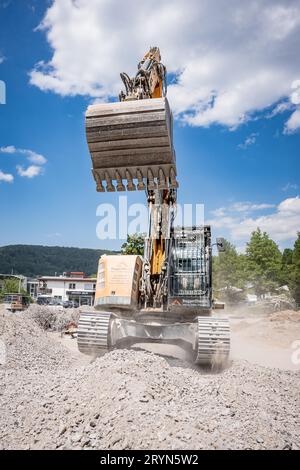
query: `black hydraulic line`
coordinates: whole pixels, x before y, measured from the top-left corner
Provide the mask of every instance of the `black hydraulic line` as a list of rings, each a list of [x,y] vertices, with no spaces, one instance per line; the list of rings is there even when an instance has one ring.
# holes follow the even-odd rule
[[[119,74],[123,82],[124,86],[125,86],[126,94],[127,96],[132,90],[132,86],[130,77],[125,73],[124,72]]]

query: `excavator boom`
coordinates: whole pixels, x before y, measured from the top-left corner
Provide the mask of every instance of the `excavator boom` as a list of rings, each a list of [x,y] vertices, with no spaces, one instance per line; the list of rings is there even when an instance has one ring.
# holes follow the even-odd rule
[[[158,47],[151,47],[149,51],[144,56],[140,63],[138,65],[138,70],[135,76],[131,78],[125,73],[120,74],[122,80],[125,87],[125,94],[122,90],[119,95],[120,101],[135,100],[151,98],[160,98],[167,95],[166,67],[161,62],[160,52]]]

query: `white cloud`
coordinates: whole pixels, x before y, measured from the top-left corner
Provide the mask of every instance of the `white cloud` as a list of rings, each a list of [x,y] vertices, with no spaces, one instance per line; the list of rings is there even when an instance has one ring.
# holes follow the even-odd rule
[[[211,214],[218,217],[223,217],[230,213],[248,213],[273,208],[276,206],[273,204],[264,203],[256,204],[249,202],[236,202],[226,207],[222,207],[211,211]]]
[[[285,186],[282,187],[282,191],[285,191],[294,190],[298,189],[298,185],[297,184],[288,182]]]
[[[256,217],[249,217],[245,218],[241,215],[219,217],[206,222],[211,224],[215,228],[222,228],[228,230],[232,239],[235,240],[244,240],[249,239],[250,234],[258,227],[263,231],[265,231],[276,241],[286,241],[295,239],[300,228],[300,200],[298,196],[293,198],[288,198],[282,201],[276,208],[276,210],[269,214]]]
[[[26,155],[28,160],[33,163],[40,165],[42,165],[46,163],[47,162],[46,158],[42,155],[37,153],[30,150],[24,150],[19,153],[22,153]]]
[[[225,213],[226,208],[221,207],[221,208],[216,209],[212,211],[211,210],[211,214],[217,217],[221,217],[225,216],[226,211]]]
[[[299,105],[300,103],[300,80],[296,80],[292,83],[291,87],[293,91],[290,96],[290,100],[292,104]]]
[[[291,134],[299,130],[300,128],[300,109],[296,109],[298,110],[295,110],[287,121],[285,125],[284,132],[286,134]]]
[[[250,212],[262,210],[271,208],[275,207],[274,204],[263,203],[259,204],[255,204],[247,202],[236,202],[228,208],[232,211],[241,212]]]
[[[25,168],[21,165],[17,165],[16,167],[18,175],[22,177],[32,178],[39,175],[43,173],[43,169],[42,165],[43,165],[48,161],[44,156],[33,151],[28,149],[17,148],[12,145],[8,146],[0,147],[0,154],[8,154],[12,155],[15,154],[19,154],[24,155],[29,162],[34,164]],[[9,175],[13,180],[13,175]]]
[[[1,181],[5,182],[12,183],[14,179],[13,175],[8,173],[5,173],[0,170],[0,183]]]
[[[17,152],[17,149],[13,146],[8,146],[4,147],[0,147],[0,153],[2,153],[13,154]]]
[[[258,135],[258,133],[251,133],[245,140],[243,143],[238,145],[238,148],[246,150],[245,149],[252,145],[256,142],[256,138]]]
[[[19,165],[16,166],[18,174],[22,177],[32,178],[41,174],[43,170],[43,168],[39,166],[33,165],[30,166],[25,169],[21,166]]]
[[[294,111],[286,122],[284,128],[284,134],[292,134],[300,130],[300,80],[294,80],[291,86],[292,91],[290,95],[290,102],[294,109]]]
[[[271,106],[290,94],[290,84],[300,77],[299,45],[300,35],[300,6],[298,0],[270,0],[241,2],[237,0],[190,0],[187,7],[186,0],[161,0],[158,9],[156,1],[139,2],[138,8],[135,0],[123,2],[116,0],[89,0],[65,1],[55,0],[49,8],[39,29],[44,31],[53,53],[49,62],[40,61],[30,73],[30,82],[43,90],[50,90],[62,95],[85,95],[103,100],[117,95],[121,87],[119,72],[134,73],[138,62],[150,45],[159,45],[168,71],[176,75],[176,81],[169,86],[169,97],[174,113],[186,123],[195,126],[207,126],[216,123],[233,128],[250,119],[253,113]]]
[[[273,108],[271,112],[266,115],[266,118],[272,118],[277,115],[289,110],[293,108],[293,106],[291,102],[289,101],[284,101],[280,103],[279,103]]]
[[[46,164],[47,160],[44,156],[35,152],[31,150],[27,149],[15,148],[17,147],[10,145],[12,146],[0,147],[0,153],[13,154],[22,154],[26,156],[29,162],[37,164],[40,165]]]
[[[217,218],[216,219],[206,220],[205,223],[209,225],[212,225],[214,229],[221,228],[232,229],[236,224],[238,220],[238,218],[237,217],[223,216],[217,216]]]

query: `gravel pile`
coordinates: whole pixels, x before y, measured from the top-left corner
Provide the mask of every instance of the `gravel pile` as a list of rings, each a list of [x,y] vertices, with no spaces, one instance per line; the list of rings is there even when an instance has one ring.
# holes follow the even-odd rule
[[[32,304],[26,311],[26,317],[33,319],[43,330],[62,331],[70,322],[78,323],[80,313],[79,309],[65,309],[56,307],[52,307],[42,306],[36,304]]]
[[[0,448],[65,449],[203,449],[274,449],[300,449],[299,397],[300,373],[266,368],[244,362],[235,362],[226,370],[217,374],[163,358],[146,352],[121,350],[110,352],[86,365],[81,361],[81,357],[68,351],[48,334],[44,333],[31,319],[24,320],[24,315],[3,316],[0,321],[0,335],[7,343],[8,362],[0,367]]]
[[[5,361],[2,360],[1,363],[5,362],[3,366],[4,369],[24,369],[39,370],[52,369],[56,370],[57,367],[64,367],[72,365],[72,359],[67,349],[57,342],[53,342],[52,338],[46,332],[41,329],[35,321],[24,313],[7,313],[0,311],[0,338],[5,347]]]

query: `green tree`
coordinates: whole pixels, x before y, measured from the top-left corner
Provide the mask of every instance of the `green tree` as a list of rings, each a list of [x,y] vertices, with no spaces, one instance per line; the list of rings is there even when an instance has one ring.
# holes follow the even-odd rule
[[[287,248],[285,249],[284,250],[282,256],[282,264],[285,265],[292,265],[293,263],[293,249]]]
[[[259,228],[253,232],[252,232],[250,241],[247,244],[246,250],[248,278],[253,284],[256,295],[261,295],[269,291],[272,291],[282,283],[282,255],[276,243],[270,239],[267,233],[261,231]]]
[[[291,290],[293,282],[294,281],[292,281],[294,269],[293,258],[293,249],[287,248],[283,250],[282,259],[282,264],[281,277],[282,285],[288,285]]]
[[[291,285],[290,283],[291,287],[292,294],[298,307],[300,306],[300,232],[298,232],[298,236],[296,241],[295,241],[293,253],[292,257],[292,261],[293,265],[292,264]]]
[[[61,247],[51,247],[35,245],[10,245],[8,246],[0,247],[0,259],[1,273],[10,273],[21,274],[28,277],[33,277],[43,275],[55,275],[55,273],[61,273],[71,271],[80,271],[84,272],[88,275],[97,272],[97,267],[100,256],[104,254],[113,254],[118,253],[107,250]]]
[[[142,234],[135,234],[131,235],[127,235],[127,242],[123,243],[121,250],[122,254],[131,255],[143,255],[144,247],[144,240],[145,236]]]
[[[4,280],[2,291],[4,294],[9,293],[19,293],[20,285],[20,283],[18,279],[14,278],[9,278]]]
[[[235,246],[226,240],[225,241],[225,251],[218,254],[219,255],[213,258],[213,286],[215,294],[218,298],[230,301],[235,301],[239,300],[243,293],[237,292],[235,288],[243,289],[245,282],[245,256],[237,253]]]

